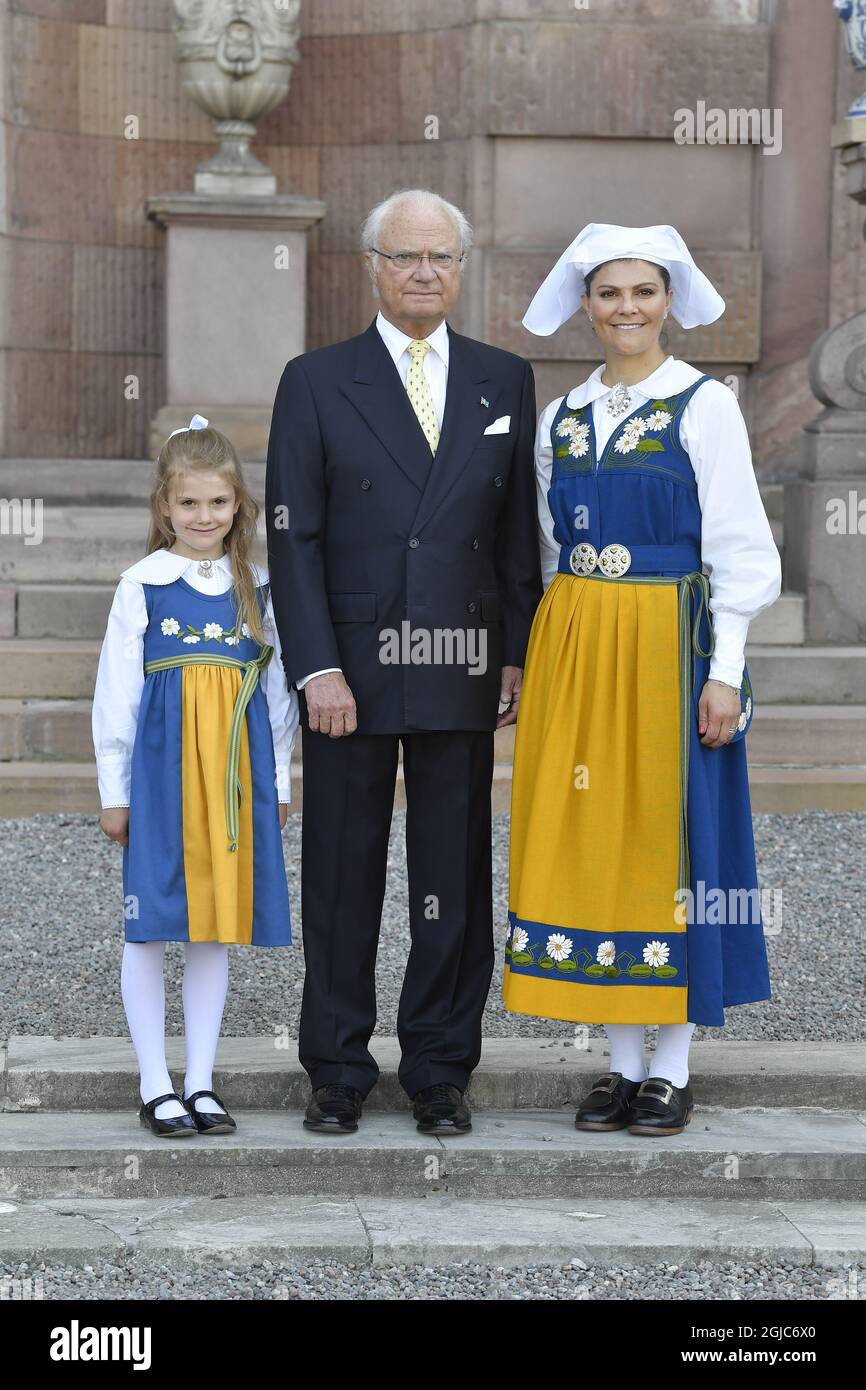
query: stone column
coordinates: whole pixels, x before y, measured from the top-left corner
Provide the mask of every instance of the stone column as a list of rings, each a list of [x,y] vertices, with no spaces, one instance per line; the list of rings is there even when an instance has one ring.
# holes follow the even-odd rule
[[[220,146],[214,156],[196,169],[193,190],[160,194],[147,200],[146,214],[166,230],[166,401],[151,422],[150,452],[154,457],[167,435],[199,412],[230,437],[243,458],[264,458],[275,390],[285,362],[305,349],[306,233],[325,216],[325,204],[315,199],[277,192],[274,174],[249,152],[256,119],[283,100],[289,89],[292,63],[296,62],[299,0],[286,0],[278,7],[270,0],[177,0],[177,57],[186,93],[213,117]]]

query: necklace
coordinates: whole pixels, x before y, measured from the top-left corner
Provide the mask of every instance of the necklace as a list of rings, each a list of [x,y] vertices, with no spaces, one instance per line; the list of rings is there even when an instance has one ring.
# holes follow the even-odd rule
[[[607,410],[610,415],[617,418],[632,407],[632,400],[629,388],[620,381],[613,388],[607,404]]]

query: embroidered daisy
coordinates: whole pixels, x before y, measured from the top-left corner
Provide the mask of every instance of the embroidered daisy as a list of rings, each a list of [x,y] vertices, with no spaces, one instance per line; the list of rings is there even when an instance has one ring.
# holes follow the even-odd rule
[[[559,438],[568,438],[579,429],[584,427],[583,423],[575,416],[566,416],[559,424],[555,430]]]
[[[599,945],[596,958],[598,963],[607,966],[614,964],[616,951],[615,944],[612,940],[608,940]]]
[[[162,634],[167,636],[172,635],[178,635],[180,628],[178,621],[173,618],[167,618],[162,620],[161,625]]]
[[[222,636],[223,628],[217,623],[211,622],[204,625],[204,637],[207,639],[218,639]]]
[[[189,634],[183,638],[184,643],[189,644],[197,644],[200,640],[200,636],[193,634]]]
[[[512,939],[512,949],[519,952],[524,951],[528,942],[528,934],[525,929],[519,927],[515,927]]]
[[[578,426],[571,434],[568,450],[569,454],[574,457],[582,457],[588,452],[589,426],[584,423]]]
[[[230,646],[237,645],[239,640],[236,636],[226,636],[224,640],[225,640],[225,644]]]
[[[645,964],[653,966],[667,965],[670,952],[670,949],[667,943],[658,940],[654,940],[647,943],[643,951],[643,957]]]
[[[642,432],[627,427],[615,442],[614,448],[617,453],[624,454],[632,452],[636,447]]]
[[[669,413],[661,410],[657,410],[650,415],[646,421],[646,427],[651,431],[656,432],[661,430],[671,423],[672,417]]]
[[[548,937],[546,948],[546,952],[548,956],[557,961],[562,961],[570,956],[573,948],[573,942],[562,933],[555,933]]]

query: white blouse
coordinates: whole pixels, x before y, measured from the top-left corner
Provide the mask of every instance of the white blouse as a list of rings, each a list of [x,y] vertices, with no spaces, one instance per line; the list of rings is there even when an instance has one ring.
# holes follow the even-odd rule
[[[690,399],[681,416],[680,435],[695,474],[702,517],[701,557],[709,579],[715,643],[708,676],[738,687],[741,683],[749,620],[776,601],[781,591],[781,563],[755,477],[747,429],[735,394],[720,382],[709,379]],[[551,425],[564,397],[559,397],[547,406],[538,420],[535,461],[542,576],[545,590],[557,571],[560,547],[553,534],[554,523],[547,500],[552,468]],[[689,364],[670,356],[651,375],[629,389],[636,410],[654,399],[669,397],[687,388],[704,375]],[[604,363],[583,383],[567,394],[568,405],[575,408],[592,402],[593,422],[599,452],[626,416],[612,417],[606,407],[612,389],[601,381]]]
[[[99,658],[92,712],[92,726],[101,808],[129,807],[132,752],[144,679],[143,639],[148,623],[143,583],[168,584],[180,577],[201,593],[220,594],[232,585],[231,563],[227,554],[214,561],[212,578],[197,574],[197,561],[159,549],[124,571],[114,597]],[[269,593],[262,622],[266,642],[275,652],[260,678],[268,707],[274,747],[279,803],[291,802],[291,755],[299,722],[298,699],[295,689],[288,689],[281,657],[281,649]],[[267,582],[267,572],[262,566],[254,566],[260,583]]]

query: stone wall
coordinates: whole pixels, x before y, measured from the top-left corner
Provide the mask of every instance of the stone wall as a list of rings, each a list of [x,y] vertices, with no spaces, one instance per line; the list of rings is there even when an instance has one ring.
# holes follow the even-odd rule
[[[670,335],[669,348],[719,375],[736,378],[764,475],[790,472],[801,425],[817,411],[804,369],[810,345],[827,324],[866,305],[866,258],[857,211],[845,196],[829,145],[830,125],[857,87],[830,4],[802,0],[590,0],[587,10],[561,0],[303,0],[301,56],[287,101],[261,122],[254,150],[276,172],[280,189],[322,197],[329,213],[311,238],[307,342],[316,347],[362,329],[374,312],[356,249],[357,227],[370,205],[395,187],[423,183],[465,207],[477,231],[457,327],[531,357],[537,369],[539,406],[586,375],[596,363],[592,335],[576,320],[550,341],[535,339],[519,326],[530,295],[566,242],[585,221],[675,222],[728,299],[728,313],[710,329]],[[149,421],[162,403],[162,233],[143,216],[147,196],[191,187],[194,166],[212,151],[209,121],[183,96],[176,71],[171,0],[0,0],[3,105],[0,111],[0,454],[43,457],[142,457]],[[677,145],[673,139],[676,110],[706,106],[782,108],[783,152],[766,156],[757,145]],[[138,117],[138,139],[124,139],[124,121]],[[139,383],[138,399],[128,399],[130,377]]]

